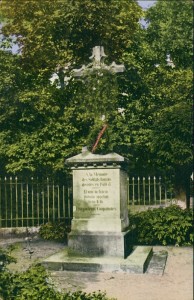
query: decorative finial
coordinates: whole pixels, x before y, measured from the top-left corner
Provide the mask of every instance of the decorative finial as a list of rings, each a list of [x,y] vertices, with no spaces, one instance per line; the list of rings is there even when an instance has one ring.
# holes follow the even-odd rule
[[[92,56],[88,58],[91,59],[93,60],[93,65],[99,66],[104,63],[104,60],[107,55],[104,52],[104,47],[102,46],[95,46],[94,48],[93,46],[92,52]]]
[[[175,67],[175,66],[170,56],[170,54],[167,54],[166,63],[167,61],[167,66],[169,66],[173,68]]]

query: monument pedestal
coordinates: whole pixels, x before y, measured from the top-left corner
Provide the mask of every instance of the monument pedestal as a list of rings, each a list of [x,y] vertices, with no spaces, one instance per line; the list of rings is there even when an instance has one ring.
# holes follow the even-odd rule
[[[92,232],[70,233],[69,240],[68,244],[69,248],[83,255],[91,256],[96,257],[102,256],[119,257],[125,258],[129,255],[132,250],[132,247],[130,243],[130,231],[124,232]]]
[[[84,255],[95,256],[102,256],[106,255],[122,257],[125,258],[130,253],[130,244],[129,233],[127,230],[129,223],[128,217],[127,196],[127,173],[125,172],[126,160],[121,156],[115,153],[104,155],[96,155],[87,151],[71,158],[66,161],[70,166],[73,172],[73,211],[72,230],[69,236],[68,247]]]
[[[115,153],[104,155],[96,155],[87,151],[66,160],[66,163],[70,166],[73,172],[73,217],[71,229],[71,233],[69,234],[68,247],[59,253],[48,258],[42,263],[48,268],[54,270],[86,271],[95,272],[115,272],[144,273],[152,256],[152,247],[137,247],[133,249],[128,226],[129,225],[127,200],[128,190],[127,174],[125,170],[126,160],[121,156]]]

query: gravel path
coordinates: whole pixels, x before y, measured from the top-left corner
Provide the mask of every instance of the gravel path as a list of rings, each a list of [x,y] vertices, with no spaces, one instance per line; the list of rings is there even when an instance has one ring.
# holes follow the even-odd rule
[[[105,291],[109,297],[115,297],[119,300],[193,300],[193,249],[190,247],[183,248],[171,247],[154,247],[154,251],[160,251],[164,250],[168,251],[168,257],[165,270],[163,275],[149,274],[135,274],[107,273],[95,273],[73,272],[54,272],[52,273],[54,280],[58,283],[58,287],[66,289],[77,290],[82,290],[86,292],[91,292],[99,290]]]
[[[193,251],[192,247],[154,247],[154,251],[160,251],[164,250],[168,251],[168,256],[165,270],[163,275],[153,274],[145,274],[141,275],[114,273],[98,273],[76,272],[68,272],[64,271],[52,272],[52,277],[57,287],[74,291],[77,290],[82,290],[86,292],[100,291],[106,291],[108,297],[114,297],[120,300],[193,300]],[[30,242],[30,248],[33,252],[30,256],[29,249],[29,244],[23,239],[12,239],[0,240],[0,247],[6,247],[14,242],[15,248],[12,252],[12,255],[16,257],[18,261],[16,264],[11,264],[9,268],[13,271],[22,271],[26,269],[34,262],[38,262],[64,248],[65,244],[41,240],[36,238]]]

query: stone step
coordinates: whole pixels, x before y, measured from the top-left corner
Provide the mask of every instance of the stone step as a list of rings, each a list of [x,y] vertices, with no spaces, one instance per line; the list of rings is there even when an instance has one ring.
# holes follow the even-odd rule
[[[124,265],[122,267],[124,271],[126,268],[127,273],[145,273],[146,271],[153,254],[153,247],[149,246],[137,246],[131,254],[131,255],[128,256]]]
[[[167,259],[168,255],[168,252],[164,250],[160,250],[162,251],[154,251],[152,258],[147,269],[146,273],[150,274],[159,275],[163,275],[166,264]]]
[[[106,256],[98,257],[89,257],[85,256],[75,255],[75,253],[70,253],[67,248],[60,252],[45,259],[42,263],[47,269],[56,271],[60,271],[65,270],[63,271],[100,272],[114,272],[133,273],[142,274],[146,272],[148,266],[153,254],[153,249],[149,246],[137,246],[134,250],[126,259],[118,257],[110,257]]]

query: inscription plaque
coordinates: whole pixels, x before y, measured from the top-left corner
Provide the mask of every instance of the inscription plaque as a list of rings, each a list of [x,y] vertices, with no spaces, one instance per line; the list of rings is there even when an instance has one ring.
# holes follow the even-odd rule
[[[75,218],[94,217],[104,218],[104,215],[112,217],[114,213],[114,215],[119,214],[119,204],[118,197],[119,199],[118,180],[118,169],[113,170],[95,169],[89,169],[87,170],[74,170],[73,179],[74,177],[74,185],[73,189],[74,193],[74,214]]]

